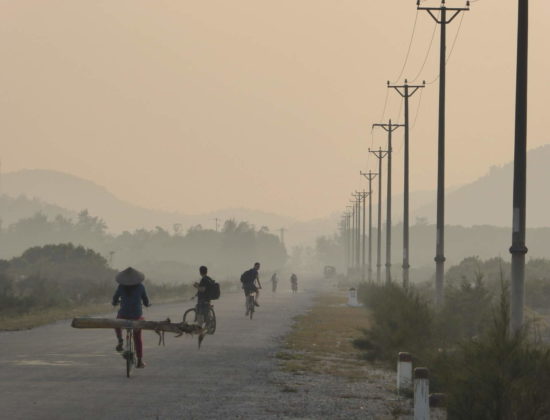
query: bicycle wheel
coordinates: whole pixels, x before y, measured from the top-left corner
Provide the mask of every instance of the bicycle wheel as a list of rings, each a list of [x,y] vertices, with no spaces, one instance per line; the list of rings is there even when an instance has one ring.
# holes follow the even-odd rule
[[[133,330],[128,330],[126,337],[127,342],[126,343],[126,350],[124,353],[124,357],[126,360],[126,372],[127,378],[130,378],[132,369],[134,365],[135,361],[135,355],[133,347]]]
[[[255,309],[254,300],[255,299],[253,295],[250,295],[248,299],[248,308],[249,314],[251,321],[253,318],[253,314]]]
[[[186,311],[185,312],[183,316],[183,322],[188,323],[195,323],[197,318],[196,314],[196,310],[195,308],[191,308]]]
[[[216,316],[214,311],[213,308],[210,308],[208,316],[207,327],[207,333],[211,335],[216,331]]]

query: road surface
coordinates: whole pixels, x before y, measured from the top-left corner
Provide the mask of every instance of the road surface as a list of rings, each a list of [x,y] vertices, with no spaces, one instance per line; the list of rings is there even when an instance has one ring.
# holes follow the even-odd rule
[[[280,385],[270,379],[270,373],[277,369],[277,360],[274,356],[279,349],[280,339],[290,328],[294,316],[305,311],[309,305],[311,294],[306,292],[295,295],[285,292],[274,295],[264,290],[260,299],[261,306],[252,321],[244,317],[244,296],[240,294],[227,294],[214,304],[218,320],[216,335],[206,337],[201,350],[197,350],[197,339],[184,336],[176,338],[167,333],[165,347],[159,347],[156,333],[144,330],[144,359],[148,366],[142,370],[136,370],[130,379],[126,378],[124,360],[114,349],[116,342],[114,334],[111,330],[78,330],[70,327],[69,320],[25,331],[0,333],[0,419],[166,419],[279,418],[282,411]],[[184,310],[194,304],[190,303],[154,306],[146,310],[145,317],[150,320],[180,319]]]

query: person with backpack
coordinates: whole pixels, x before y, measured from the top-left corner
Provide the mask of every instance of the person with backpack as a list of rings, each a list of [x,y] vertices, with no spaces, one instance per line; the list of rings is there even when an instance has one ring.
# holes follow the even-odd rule
[[[244,291],[246,297],[255,292],[255,297],[254,304],[259,307],[258,299],[259,295],[259,291],[262,287],[259,279],[259,275],[260,263],[256,262],[252,268],[246,271],[241,275],[241,279],[242,287]]]
[[[197,323],[202,324],[205,322],[209,312],[211,300],[218,299],[220,294],[219,284],[207,275],[208,271],[207,266],[202,266],[198,269],[201,276],[200,282],[194,283],[194,287],[197,288],[197,304],[196,308],[197,318]]]

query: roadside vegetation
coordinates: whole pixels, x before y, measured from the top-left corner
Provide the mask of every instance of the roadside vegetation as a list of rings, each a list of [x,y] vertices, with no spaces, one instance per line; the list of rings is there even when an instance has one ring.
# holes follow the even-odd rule
[[[0,330],[26,328],[73,316],[96,313],[110,308],[109,304],[115,289],[114,278],[117,272],[109,267],[107,260],[95,251],[70,244],[62,244],[30,248],[20,256],[9,260],[0,260]],[[146,280],[146,286],[152,301],[161,301],[189,298],[194,291],[190,284],[158,284]]]
[[[386,285],[362,284],[358,295],[367,308],[371,325],[363,330],[363,335],[354,342],[355,347],[361,350],[364,358],[394,365],[398,351],[412,352],[416,365],[430,368],[430,388],[432,392],[445,392],[448,396],[448,419],[550,419],[550,402],[547,397],[550,386],[550,346],[543,339],[541,320],[534,318],[516,335],[509,330],[509,313],[508,288],[502,274],[506,269],[502,261],[495,259],[484,262],[472,257],[448,271],[444,302],[441,308],[434,308],[430,300],[433,292],[431,285],[419,285],[408,291],[395,284]],[[550,262],[535,260],[528,263],[528,285],[537,285],[538,297],[527,291],[527,303],[542,311],[545,291],[549,283],[545,269]]]
[[[82,211],[74,219],[61,215],[52,219],[41,213],[20,220],[8,226],[3,226],[0,222],[0,259],[10,259],[22,254],[31,247],[70,243],[92,249],[107,259],[110,266],[121,268],[132,266],[147,274],[154,283],[190,283],[196,279],[198,267],[202,264],[207,265],[212,273],[219,273],[217,281],[237,280],[244,269],[250,266],[256,261],[261,261],[263,270],[280,270],[288,260],[287,250],[277,234],[271,233],[267,227],[256,227],[244,221],[226,220],[219,230],[207,229],[198,224],[186,230],[177,223],[169,230],[158,227],[152,230],[138,229],[132,232],[125,231],[119,234],[110,233],[102,219],[91,215],[86,211]]]

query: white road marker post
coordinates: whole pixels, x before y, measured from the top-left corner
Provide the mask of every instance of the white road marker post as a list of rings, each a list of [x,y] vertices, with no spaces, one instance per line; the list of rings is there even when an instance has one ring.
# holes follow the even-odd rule
[[[398,354],[397,371],[397,391],[398,395],[406,394],[412,392],[412,372],[413,374],[412,365],[412,354],[405,352],[401,352]]]
[[[430,420],[429,392],[429,369],[421,367],[414,369],[414,420]]]
[[[357,294],[357,290],[354,288],[350,288],[348,294],[348,306],[353,307],[358,307],[362,305],[358,303]]]

